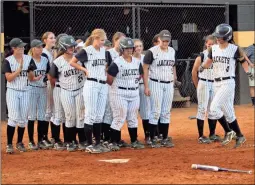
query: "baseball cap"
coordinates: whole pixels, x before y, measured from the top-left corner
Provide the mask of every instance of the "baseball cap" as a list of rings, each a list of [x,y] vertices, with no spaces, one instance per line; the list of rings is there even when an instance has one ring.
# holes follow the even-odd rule
[[[43,45],[43,42],[37,39],[33,39],[35,40],[32,40],[31,44],[31,48],[41,46]]]
[[[106,46],[110,47],[112,44],[109,40],[105,40],[104,46]]]
[[[76,48],[81,47],[85,46],[84,45],[84,42],[79,42],[76,47]]]
[[[10,47],[23,47],[28,43],[24,43],[21,39],[17,38],[13,38],[9,43]]]
[[[166,41],[164,40],[170,41],[171,39],[171,33],[167,30],[163,30],[159,33],[159,37],[162,41]]]

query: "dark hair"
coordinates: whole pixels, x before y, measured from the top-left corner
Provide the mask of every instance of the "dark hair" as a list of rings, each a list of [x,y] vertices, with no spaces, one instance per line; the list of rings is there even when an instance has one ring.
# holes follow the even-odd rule
[[[61,56],[66,52],[62,50],[61,50],[59,51],[58,52],[56,58],[60,57]]]
[[[215,44],[216,42],[215,37],[212,35],[207,35],[204,40],[205,40],[204,45],[204,50],[207,49],[206,46],[207,41],[210,40],[212,40]]]
[[[153,45],[155,42],[158,42],[159,36],[159,34],[157,34],[153,37],[152,41]]]

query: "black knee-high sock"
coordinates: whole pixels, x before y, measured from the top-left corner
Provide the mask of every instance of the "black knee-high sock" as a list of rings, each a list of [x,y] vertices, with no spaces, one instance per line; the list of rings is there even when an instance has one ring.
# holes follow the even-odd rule
[[[18,143],[22,142],[24,134],[25,128],[26,127],[18,127],[18,136],[17,143]]]
[[[215,133],[217,120],[208,119],[209,128],[210,134],[210,136],[214,135]]]
[[[43,128],[44,132],[43,133],[43,138],[44,140],[48,140],[48,136],[49,122],[47,121],[45,121]]]
[[[105,141],[109,141],[110,139],[110,133],[111,129],[110,128],[110,124],[103,123],[102,125],[103,135],[103,140]]]
[[[146,138],[150,137],[149,132],[148,126],[149,122],[149,120],[142,120],[144,132],[145,138]]]
[[[13,138],[15,131],[15,127],[13,127],[9,125],[7,125],[7,144],[12,144]]]
[[[225,116],[224,116],[219,119],[218,120],[222,126],[225,132],[226,133],[231,131],[231,130],[228,123],[227,122],[225,118]]]
[[[129,133],[131,141],[131,142],[135,142],[137,139],[137,128],[128,128]]]
[[[51,126],[52,139],[53,137],[56,142],[56,125],[54,123],[50,122]]]
[[[85,135],[84,128],[76,128],[77,134],[78,132],[79,143],[85,142]]]
[[[55,125],[54,123],[50,121],[50,126],[51,124],[50,128],[51,126],[51,138],[54,138],[54,135],[52,131],[52,127],[56,126]]]
[[[150,136],[151,140],[154,140],[155,134],[157,127],[157,125],[151,124],[149,122],[149,128]]]
[[[67,143],[71,143],[72,141],[72,128],[65,127],[67,128],[65,129],[66,135],[66,141]]]
[[[44,127],[45,121],[37,121],[38,123],[37,128],[38,138],[38,142],[42,141],[43,139],[44,131]]]
[[[92,137],[93,129],[93,125],[89,125],[85,123],[84,126],[85,136],[89,145],[93,144],[92,143]]]
[[[97,144],[95,145],[100,144],[101,134],[101,128],[102,124],[100,123],[96,123],[94,124],[93,125],[93,131],[96,143]]]
[[[28,127],[27,125],[28,131],[29,141],[33,143],[34,143],[34,122],[36,121],[32,120],[28,120]]]
[[[55,141],[55,142],[59,142],[60,140],[60,125],[55,125],[55,137],[54,135],[55,139],[54,137]]]
[[[200,137],[204,136],[203,135],[204,121],[204,120],[197,119],[197,125],[199,136]]]
[[[158,121],[158,124],[155,131],[155,136],[158,136],[158,138],[161,133],[160,132],[160,118]]]
[[[77,141],[76,138],[77,132],[76,127],[72,127],[71,130],[71,141]]]
[[[113,129],[111,129],[111,142],[113,143],[117,143],[119,139],[120,131]]]
[[[252,103],[255,107],[255,97],[251,97]]]
[[[163,139],[167,139],[168,135],[169,125],[169,123],[161,123],[160,129],[161,128],[160,132],[163,136]]]
[[[242,137],[243,135],[241,132],[239,125],[237,121],[238,120],[234,120],[233,122],[228,125],[231,125],[232,128],[235,133],[236,133],[237,137]]]
[[[68,142],[66,140],[66,128],[65,123],[62,123],[62,128],[63,134],[64,142]]]

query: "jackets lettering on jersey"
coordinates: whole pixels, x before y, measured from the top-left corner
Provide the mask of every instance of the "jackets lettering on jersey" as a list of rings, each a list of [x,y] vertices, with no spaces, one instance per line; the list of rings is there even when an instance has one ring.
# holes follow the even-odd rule
[[[152,52],[153,56],[153,61],[149,69],[149,77],[154,79],[166,81],[172,81],[174,78],[173,68],[175,63],[175,51],[172,47],[168,47],[168,51],[166,52],[162,51],[159,46],[155,46],[149,49]]]
[[[31,59],[31,57],[27,55],[23,55],[23,68],[19,76],[16,77],[13,81],[9,82],[7,80],[7,87],[10,88],[17,90],[23,90],[21,91],[29,90],[30,88],[28,85],[28,72],[27,72]],[[13,55],[10,56],[5,59],[8,61],[9,61],[10,68],[12,72],[14,72],[18,70],[20,64],[18,63]]]
[[[198,77],[201,78],[209,80],[214,80],[213,73],[213,63],[210,67],[210,68],[203,70],[202,72],[198,73]],[[203,53],[203,59],[201,60],[204,60],[200,62],[203,63],[208,59],[208,50],[204,50]]]
[[[93,60],[92,65],[93,67],[101,65],[105,66],[106,64],[106,60],[104,59],[96,59],[98,60]]]
[[[71,66],[68,61],[65,60],[63,56],[61,56],[59,57],[53,61],[54,65],[56,66],[58,70],[59,82],[60,87],[67,90],[76,90],[82,88],[84,84],[85,76],[84,72],[78,70]],[[78,62],[79,65],[81,65],[81,62]]]
[[[115,88],[121,87],[128,88],[134,88],[138,87],[139,84],[140,74],[139,68],[141,64],[141,62],[137,59],[133,57],[132,58],[132,62],[128,62],[122,57],[118,57],[120,58],[115,59],[114,63],[116,64],[118,68],[118,72],[113,82],[112,87]]]
[[[214,78],[230,77],[234,77],[235,75],[236,60],[235,55],[236,57],[236,52],[238,52],[238,46],[229,43],[227,47],[228,48],[222,49],[218,46],[220,45],[213,45],[212,48],[212,52],[213,68],[213,72]]]

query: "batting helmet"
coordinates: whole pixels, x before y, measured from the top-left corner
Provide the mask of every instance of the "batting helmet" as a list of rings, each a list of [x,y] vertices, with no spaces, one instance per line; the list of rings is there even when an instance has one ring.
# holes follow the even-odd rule
[[[75,47],[77,44],[75,41],[75,40],[72,36],[68,35],[66,35],[59,38],[58,46],[59,44],[59,49],[62,50],[66,51],[67,49],[67,48],[71,47]]]
[[[134,43],[132,39],[130,38],[124,38],[120,40],[119,45],[120,51],[123,52],[125,48],[126,49],[131,48],[133,49],[134,47]]]
[[[59,49],[60,48],[59,45],[59,39],[63,36],[69,36],[65,33],[63,33],[59,34],[56,38],[56,42],[55,49]]]
[[[228,24],[221,24],[217,26],[214,33],[212,35],[215,37],[219,38],[223,38],[223,40],[228,41],[230,41],[232,38],[233,30],[232,32],[232,27]]]

